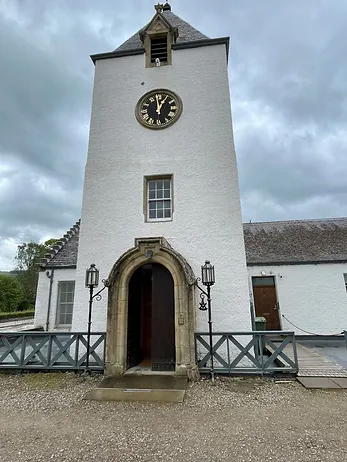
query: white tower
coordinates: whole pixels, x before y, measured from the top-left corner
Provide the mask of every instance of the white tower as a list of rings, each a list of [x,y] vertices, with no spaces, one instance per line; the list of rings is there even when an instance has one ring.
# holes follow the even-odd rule
[[[100,270],[101,277],[110,279],[109,295],[93,307],[93,331],[107,330],[107,369],[109,373],[122,373],[129,367],[147,360],[154,370],[172,369],[181,374],[189,373],[195,367],[194,331],[207,330],[206,314],[198,310],[198,295],[193,282],[200,274],[200,268],[207,258],[215,265],[216,283],[213,289],[213,325],[215,331],[250,330],[249,299],[237,170],[234,148],[227,65],[229,38],[210,39],[172,13],[170,5],[156,5],[156,14],[148,25],[113,52],[91,56],[95,66],[95,77],[88,159],[86,167],[76,281],[75,301],[72,331],[85,330],[88,308],[88,292],[84,287],[85,269],[94,262]]]

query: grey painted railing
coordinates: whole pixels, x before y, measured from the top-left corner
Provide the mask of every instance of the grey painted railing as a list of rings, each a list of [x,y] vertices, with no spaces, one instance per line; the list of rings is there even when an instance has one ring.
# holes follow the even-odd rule
[[[58,332],[19,332],[9,333],[0,333],[0,369],[16,369],[47,370],[84,370],[86,367],[87,333],[83,332],[73,333],[68,332],[64,333]],[[103,372],[104,368],[106,333],[91,333],[89,365],[90,370]]]
[[[213,333],[213,347],[214,369],[216,373],[233,375],[242,374],[252,374],[259,375],[280,373],[289,373],[294,374],[298,372],[298,362],[294,332],[272,331],[253,331],[251,332],[219,332]],[[197,362],[201,372],[210,372],[209,333],[195,333]]]

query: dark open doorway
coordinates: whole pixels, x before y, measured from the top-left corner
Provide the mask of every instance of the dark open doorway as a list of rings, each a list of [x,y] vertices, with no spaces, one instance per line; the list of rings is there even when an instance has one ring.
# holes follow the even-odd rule
[[[127,359],[129,368],[142,364],[156,371],[169,371],[175,369],[175,330],[174,307],[174,283],[170,272],[163,266],[159,264],[146,264],[137,269],[132,276],[129,283],[128,312],[128,326]]]

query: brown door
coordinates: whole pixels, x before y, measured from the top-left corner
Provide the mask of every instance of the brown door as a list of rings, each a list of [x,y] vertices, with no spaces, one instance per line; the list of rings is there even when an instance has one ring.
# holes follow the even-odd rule
[[[164,266],[157,264],[149,264],[138,268],[131,277],[129,284],[128,313],[128,330],[127,353],[128,367],[130,368],[140,364],[144,366],[152,365],[152,370],[162,371],[175,370],[175,336],[174,313],[174,286],[171,274]]]
[[[174,370],[175,366],[175,333],[174,310],[174,286],[171,274],[164,266],[157,264],[152,264],[152,346],[151,350],[152,354],[152,370],[161,371],[165,371]]]
[[[134,367],[142,361],[141,348],[141,317],[142,295],[142,269],[140,268],[133,274],[130,280],[129,285],[128,312],[128,328],[127,351],[127,362],[129,368]]]
[[[253,277],[252,280],[253,291],[255,308],[255,315],[258,317],[264,317],[266,320],[266,330],[281,330],[280,322],[279,317],[275,283],[275,277]]]

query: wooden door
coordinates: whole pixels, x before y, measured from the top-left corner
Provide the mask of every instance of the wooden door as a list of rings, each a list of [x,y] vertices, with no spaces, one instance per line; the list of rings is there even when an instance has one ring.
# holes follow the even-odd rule
[[[151,359],[151,343],[152,321],[152,265],[146,265],[142,267],[142,331],[141,351],[142,349],[142,360],[150,363]]]
[[[281,330],[281,329],[278,311],[278,306],[276,292],[275,281],[274,277],[253,277],[252,280],[253,290],[255,309],[255,315],[258,317],[264,317],[266,320],[266,330]]]
[[[141,319],[142,297],[141,281],[142,279],[142,270],[140,267],[132,276],[129,283],[128,304],[128,327],[127,350],[127,358],[128,368],[134,367],[141,362]]]
[[[152,346],[151,350],[152,356],[152,370],[161,371],[175,370],[175,327],[174,304],[174,284],[171,274],[164,266],[157,264],[152,264]]]

